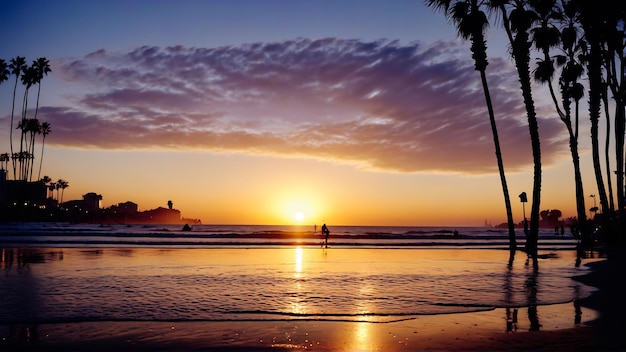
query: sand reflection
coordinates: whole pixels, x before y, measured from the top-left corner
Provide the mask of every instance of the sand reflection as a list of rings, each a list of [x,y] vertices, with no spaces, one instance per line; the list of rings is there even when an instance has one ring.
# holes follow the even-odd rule
[[[305,293],[305,289],[303,286],[303,281],[301,280],[303,277],[303,249],[299,246],[295,248],[294,273],[294,281],[292,286],[292,290],[289,294],[291,295],[290,299],[290,303],[289,310],[292,314],[301,315],[307,314],[308,312],[306,303],[304,301]]]
[[[371,350],[372,344],[371,345],[372,340],[371,335],[371,327],[372,323],[364,322],[360,322],[355,324],[356,325],[351,346],[350,345],[349,350],[358,351],[362,351]]]
[[[295,248],[295,270],[294,277],[296,278],[301,278],[303,259],[303,252],[302,248],[299,246]]]

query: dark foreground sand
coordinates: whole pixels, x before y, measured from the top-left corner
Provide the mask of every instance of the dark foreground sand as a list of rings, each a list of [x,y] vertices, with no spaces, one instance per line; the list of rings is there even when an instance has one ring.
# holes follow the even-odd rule
[[[440,350],[520,350],[565,351],[626,350],[626,291],[624,281],[624,254],[614,254],[607,260],[591,264],[593,272],[577,279],[586,284],[598,287],[599,291],[580,302],[538,307],[542,317],[540,331],[530,331],[527,308],[518,309],[518,323],[507,333],[506,309],[497,309],[483,312],[427,316],[420,316],[415,319],[386,323],[310,321],[182,322],[106,322],[45,324],[37,326],[18,326],[11,332],[4,331],[0,336],[21,335],[23,341],[1,341],[0,351],[199,351],[298,351],[302,350],[323,351],[403,351]],[[579,308],[583,317],[581,325],[571,321],[572,312]]]

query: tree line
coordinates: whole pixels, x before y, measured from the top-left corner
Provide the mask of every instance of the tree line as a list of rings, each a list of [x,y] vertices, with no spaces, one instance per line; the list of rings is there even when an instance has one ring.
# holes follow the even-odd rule
[[[9,80],[11,76],[15,76],[14,83],[9,135],[10,143],[10,153],[4,153],[0,155],[0,161],[5,164],[5,169],[9,173],[8,164],[10,160],[13,179],[31,182],[34,174],[35,144],[37,135],[42,135],[41,150],[37,177],[36,181],[40,179],[46,137],[52,131],[49,122],[41,122],[37,119],[42,80],[51,70],[49,62],[45,57],[38,58],[28,65],[24,57],[17,56],[7,63],[4,59],[0,59],[0,84]],[[37,86],[36,102],[33,116],[28,116],[29,93],[33,86]],[[13,127],[16,120],[16,113],[17,87],[20,80],[24,88],[21,108],[17,115],[17,125]],[[20,130],[19,141],[19,149],[13,133],[13,129]]]
[[[594,173],[601,211],[600,224],[610,243],[623,242],[619,235],[626,233],[624,173],[624,141],[626,109],[626,87],[623,82],[626,72],[625,62],[626,48],[626,1],[600,0],[424,0],[428,6],[444,14],[456,28],[459,36],[469,41],[472,59],[480,76],[488,110],[507,215],[510,244],[510,264],[517,248],[510,199],[498,136],[498,131],[487,80],[487,44],[485,34],[491,19],[505,32],[508,39],[510,55],[518,75],[521,93],[526,112],[533,157],[533,184],[530,218],[525,251],[533,258],[533,264],[537,267],[537,256],[542,178],[540,135],[533,95],[532,81],[548,86],[556,117],[562,121],[567,130],[572,161],[578,226],[582,238],[589,239],[592,231],[591,222],[595,219],[587,219],[579,153],[579,124],[581,116],[580,103],[586,96],[588,107],[587,117],[590,121],[589,137],[591,142]],[[606,127],[606,136],[599,136],[599,123],[603,114]],[[613,173],[617,174],[615,191],[610,177]],[[535,65],[530,64],[533,53],[537,55]],[[613,144],[614,167],[611,158],[611,140]]]
[[[41,57],[33,61],[31,65],[27,64],[25,57],[17,56],[7,63],[4,59],[0,59],[0,85],[14,76],[13,87],[13,96],[9,130],[9,138],[10,152],[0,154],[0,165],[12,179],[17,181],[32,182],[34,175],[36,146],[37,136],[41,136],[41,147],[36,180],[43,182],[50,193],[49,199],[54,199],[54,190],[57,194],[56,199],[62,204],[63,192],[70,184],[62,178],[55,182],[48,176],[41,177],[46,138],[51,132],[51,125],[47,122],[41,122],[37,119],[41,92],[41,83],[43,79],[51,70],[49,61],[45,57]],[[33,86],[37,88],[34,112],[29,110],[29,100]],[[18,84],[21,80],[23,88],[23,93],[20,110],[16,112],[16,102],[18,106]],[[14,130],[19,130],[19,146],[17,134],[13,135]]]

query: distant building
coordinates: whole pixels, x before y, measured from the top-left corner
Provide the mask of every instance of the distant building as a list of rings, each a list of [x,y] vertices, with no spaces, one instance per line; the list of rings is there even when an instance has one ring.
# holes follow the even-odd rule
[[[139,216],[143,222],[150,223],[181,223],[181,211],[174,209],[167,209],[162,207],[158,207],[157,209],[150,210],[142,212]]]
[[[47,187],[42,181],[29,182],[21,180],[6,180],[6,170],[0,168],[0,204],[9,205],[18,204],[41,205],[46,203]]]
[[[84,195],[83,196],[84,210],[88,211],[89,212],[94,212],[100,210],[101,207],[102,195],[96,194],[95,192],[91,192]]]
[[[110,209],[115,211],[116,213],[121,214],[133,214],[138,212],[138,205],[135,203],[128,201],[124,203],[120,203],[117,205],[111,206]]]

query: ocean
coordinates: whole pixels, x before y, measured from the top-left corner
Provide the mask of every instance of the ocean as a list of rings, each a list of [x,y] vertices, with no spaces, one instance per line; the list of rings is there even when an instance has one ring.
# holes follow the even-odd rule
[[[320,225],[295,226],[283,225],[192,225],[192,231],[183,231],[183,225],[102,225],[58,223],[11,223],[0,225],[0,236],[4,245],[9,246],[94,247],[120,246],[124,247],[161,246],[181,248],[190,247],[194,248],[234,246],[281,246],[290,245],[313,246],[320,245],[322,240]],[[397,247],[474,248],[507,249],[509,244],[508,230],[482,227],[416,227],[394,226],[329,226],[331,232],[329,245],[336,247]],[[539,243],[540,249],[575,249],[577,242],[568,231],[562,235],[551,229],[540,229]],[[526,239],[522,229],[516,229],[516,237],[519,245],[523,247]],[[454,231],[459,232],[456,237]]]
[[[473,312],[503,308],[533,307],[574,302],[589,295],[594,289],[571,279],[588,271],[577,263],[574,238],[542,230],[539,269],[535,271],[520,251],[512,267],[508,267],[508,231],[486,228],[331,226],[330,248],[321,248],[321,237],[312,227],[272,226],[194,225],[192,231],[184,232],[180,225],[101,225],[39,223],[39,224],[0,224],[0,325],[114,321],[241,321],[290,320],[389,322],[411,319],[423,315]],[[572,322],[581,310],[571,306]],[[523,247],[523,234],[519,232],[518,237]],[[534,312],[541,318],[541,307]]]

